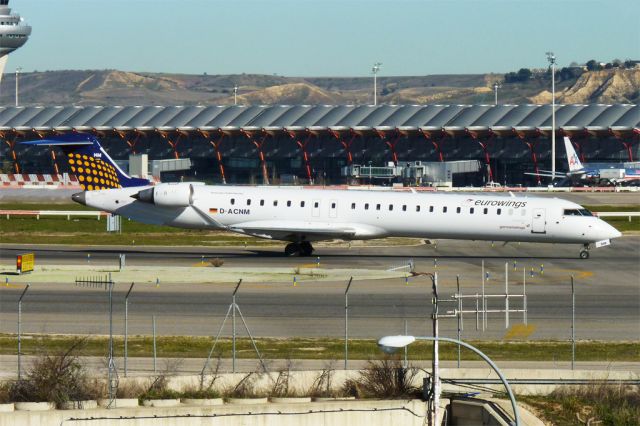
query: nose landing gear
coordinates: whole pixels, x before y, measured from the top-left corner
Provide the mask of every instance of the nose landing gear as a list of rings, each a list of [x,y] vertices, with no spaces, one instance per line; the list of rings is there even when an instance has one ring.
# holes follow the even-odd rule
[[[301,256],[306,257],[311,256],[314,250],[310,242],[305,241],[298,243],[289,243],[285,248],[285,255],[290,256]]]
[[[589,244],[585,244],[583,249],[580,251],[579,255],[580,259],[588,259],[590,255],[589,251],[590,247],[590,245]]]

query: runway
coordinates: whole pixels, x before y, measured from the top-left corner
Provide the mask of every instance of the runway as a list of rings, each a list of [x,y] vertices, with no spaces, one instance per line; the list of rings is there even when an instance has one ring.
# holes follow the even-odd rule
[[[465,295],[481,291],[481,263],[484,259],[489,278],[485,285],[487,294],[504,293],[505,261],[510,277],[509,293],[522,294],[523,267],[527,278],[528,326],[522,325],[522,314],[511,314],[508,329],[502,314],[489,315],[487,331],[476,331],[475,315],[465,315],[462,336],[467,339],[569,339],[571,308],[570,275],[576,277],[576,339],[623,340],[640,340],[640,236],[628,236],[614,241],[613,246],[592,250],[591,260],[578,260],[578,246],[527,244],[500,245],[483,242],[439,241],[437,245],[386,247],[318,247],[321,268],[389,269],[413,258],[416,272],[438,272],[440,296],[446,299],[454,293],[458,275]],[[344,336],[344,290],[349,277],[328,282],[316,282],[303,279],[297,282],[247,283],[242,286],[236,299],[254,336],[285,337]],[[216,269],[212,268],[212,279],[210,283],[188,284],[179,282],[136,285],[129,301],[130,334],[151,334],[151,316],[157,315],[157,332],[161,335],[211,335],[217,332],[231,302],[232,282],[215,282]],[[290,258],[282,255],[279,248],[266,249],[238,248],[24,247],[3,245],[0,260],[5,269],[14,262],[16,253],[35,248],[38,264],[87,264],[87,253],[91,253],[91,264],[114,268],[118,253],[126,252],[128,265],[192,266],[204,259],[217,257],[225,261],[223,267],[296,267],[318,259]],[[409,333],[430,335],[431,292],[430,281],[424,277],[409,278],[354,281],[349,294],[349,336],[356,338],[372,338],[403,332],[406,320]],[[106,334],[108,330],[106,293],[97,289],[78,287],[70,283],[40,283],[32,285],[23,303],[23,332],[38,333]],[[16,332],[17,299],[22,286],[11,285],[0,290],[0,332]],[[119,334],[123,328],[123,298],[131,283],[118,282],[115,288],[115,328]],[[443,335],[456,336],[456,319],[443,319],[439,326]],[[491,299],[489,309],[504,306],[504,300]],[[521,308],[521,299],[510,302],[512,308]],[[463,305],[464,310],[475,308],[475,302]],[[227,326],[222,335],[229,335],[232,331]]]

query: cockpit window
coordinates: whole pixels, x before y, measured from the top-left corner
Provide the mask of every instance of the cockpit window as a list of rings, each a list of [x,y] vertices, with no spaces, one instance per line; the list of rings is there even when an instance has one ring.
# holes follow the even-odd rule
[[[564,215],[567,216],[593,216],[593,215],[589,210],[585,209],[565,209],[564,211]]]

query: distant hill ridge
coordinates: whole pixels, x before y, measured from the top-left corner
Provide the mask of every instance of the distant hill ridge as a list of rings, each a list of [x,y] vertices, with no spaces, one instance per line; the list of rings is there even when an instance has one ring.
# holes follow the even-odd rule
[[[69,70],[25,73],[20,76],[20,99],[22,105],[214,105],[233,104],[233,86],[238,85],[238,102],[242,104],[369,104],[373,102],[371,77],[289,77],[245,74],[239,75],[200,75],[141,73],[112,70]],[[493,82],[503,79],[501,74],[470,74],[466,75],[441,75],[386,77],[378,77],[378,102],[390,104],[490,104],[494,103]],[[638,103],[640,99],[640,68],[631,69],[614,69],[586,72],[576,79],[561,81],[557,84],[557,103]],[[548,80],[532,79],[526,82],[503,83],[499,91],[499,102],[515,104],[532,103],[549,103],[551,97]],[[7,73],[3,78],[0,90],[0,102],[4,105],[13,103],[15,76]]]

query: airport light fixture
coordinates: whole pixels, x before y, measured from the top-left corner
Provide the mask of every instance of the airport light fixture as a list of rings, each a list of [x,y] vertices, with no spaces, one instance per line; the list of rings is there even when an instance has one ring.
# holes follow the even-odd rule
[[[555,179],[556,165],[556,136],[555,113],[555,78],[556,58],[554,52],[548,51],[550,52],[546,52],[547,59],[551,68],[552,86],[552,145],[551,149],[552,161],[552,183]]]
[[[498,89],[502,87],[498,82],[494,82],[493,88],[494,90],[495,99],[494,104],[497,105],[498,105]]]
[[[19,105],[19,75],[22,70],[22,68],[21,67],[17,67],[15,71],[16,78],[15,79],[15,106],[18,107]]]
[[[467,343],[457,339],[442,337],[418,337],[406,335],[397,335],[393,336],[386,336],[379,339],[378,344],[379,348],[384,352],[388,354],[394,353],[398,350],[404,348],[418,340],[437,342],[448,342],[457,344],[473,351],[486,361],[496,373],[504,385],[509,396],[514,414],[514,422],[515,426],[520,426],[520,421],[515,397],[507,380],[499,369],[487,355],[475,347]],[[437,421],[437,407],[433,406],[433,422]]]
[[[235,85],[233,91],[234,89],[234,105],[237,105],[237,97],[238,87],[239,86]]]
[[[374,106],[377,105],[377,73],[379,72],[381,64],[383,63],[377,62],[373,64],[372,70],[374,78]]]

